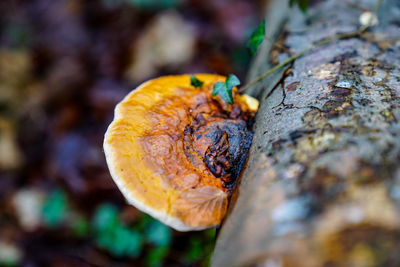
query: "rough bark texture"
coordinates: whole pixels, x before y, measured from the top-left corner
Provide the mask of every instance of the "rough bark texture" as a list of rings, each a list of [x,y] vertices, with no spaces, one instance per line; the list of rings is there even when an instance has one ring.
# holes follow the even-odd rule
[[[244,172],[237,198],[219,233],[212,263],[213,266],[245,266],[255,264],[266,266],[400,266],[400,60],[400,0],[385,0],[378,14],[380,24],[371,28],[360,37],[336,41],[312,51],[295,61],[289,71],[276,73],[263,82],[251,89],[253,94],[259,96],[262,103],[255,124],[255,135],[247,166]],[[359,6],[372,9],[376,1],[357,1],[357,6],[346,0],[321,1],[310,8],[307,17],[296,11],[279,10],[281,17],[267,16],[267,28],[272,25],[286,33],[279,38],[292,52],[298,52],[316,42],[340,33],[355,31],[359,26],[358,19],[363,11]],[[272,65],[271,60],[283,60],[287,55],[281,51],[279,55],[265,43],[256,60],[250,76],[255,76]],[[276,37],[279,31],[274,28],[272,36]],[[287,1],[277,0],[274,5]]]

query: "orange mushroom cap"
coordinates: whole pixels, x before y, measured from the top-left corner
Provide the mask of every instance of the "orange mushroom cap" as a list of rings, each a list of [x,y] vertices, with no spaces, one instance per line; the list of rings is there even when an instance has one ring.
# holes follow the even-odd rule
[[[190,86],[190,75],[166,76],[145,82],[125,97],[116,107],[114,119],[107,130],[104,141],[104,151],[111,176],[129,203],[177,230],[183,231],[200,230],[218,225],[226,213],[229,197],[232,190],[226,183],[233,184],[231,176],[226,170],[233,172],[237,175],[245,158],[240,153],[242,148],[238,145],[234,148],[230,143],[235,143],[247,148],[246,153],[251,143],[252,133],[248,134],[246,127],[246,118],[253,116],[258,107],[258,101],[250,96],[242,95],[234,95],[235,106],[224,107],[220,100],[211,97],[214,83],[227,79],[223,76],[207,74],[196,74],[196,78],[204,82],[201,88]],[[236,118],[239,111],[242,115],[240,119]]]

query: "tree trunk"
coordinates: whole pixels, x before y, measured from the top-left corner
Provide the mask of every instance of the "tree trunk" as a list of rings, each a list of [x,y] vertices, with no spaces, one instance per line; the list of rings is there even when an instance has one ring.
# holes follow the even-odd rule
[[[243,174],[237,197],[219,232],[212,262],[213,266],[244,266],[256,264],[263,266],[400,266],[400,58],[400,0],[384,0],[378,12],[379,23],[357,37],[338,40],[317,48],[299,58],[290,66],[275,73],[257,85],[250,88],[250,93],[259,97],[262,103],[255,124],[255,135],[248,162]],[[317,42],[341,33],[356,31],[359,26],[359,18],[364,8],[373,9],[376,1],[327,0],[318,2],[309,9],[307,16],[285,7],[287,0],[277,0],[272,2],[266,19],[267,34],[286,46],[293,53],[298,52]],[[265,40],[249,74],[251,79],[288,56],[285,50],[277,50]]]

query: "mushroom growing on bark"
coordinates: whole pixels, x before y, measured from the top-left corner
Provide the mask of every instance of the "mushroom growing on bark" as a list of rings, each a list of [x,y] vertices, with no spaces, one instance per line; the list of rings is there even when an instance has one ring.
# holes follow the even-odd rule
[[[167,76],[148,81],[129,94],[116,106],[114,119],[105,134],[104,149],[111,176],[129,203],[179,231],[199,230],[215,226],[220,223],[226,212],[229,198],[234,190],[243,164],[252,141],[251,122],[258,107],[258,101],[250,96],[236,94],[236,87],[233,91],[234,105],[229,105],[218,96],[212,97],[214,83],[226,81],[224,76],[198,73],[195,77],[202,82],[201,86],[191,86],[191,75]]]

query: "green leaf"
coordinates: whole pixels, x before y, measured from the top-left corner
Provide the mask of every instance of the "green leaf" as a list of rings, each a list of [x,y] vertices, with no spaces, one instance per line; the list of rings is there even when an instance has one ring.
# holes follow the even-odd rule
[[[100,231],[106,231],[112,229],[117,225],[119,220],[118,216],[118,212],[117,208],[113,205],[109,204],[101,204],[96,210],[94,217],[93,223],[94,225],[94,229]]]
[[[154,221],[147,230],[147,241],[157,246],[169,246],[171,242],[172,238],[172,236],[171,229],[167,226],[157,221]]]
[[[127,227],[122,225],[118,225],[113,231],[112,242],[113,243],[108,245],[109,250],[116,256],[120,257],[126,255],[133,257],[138,257],[141,253],[143,242],[142,236],[138,233],[132,230]]]
[[[232,74],[230,75],[229,75],[225,82],[218,82],[214,85],[212,93],[213,96],[219,95],[223,100],[230,104],[233,104],[233,100],[232,91],[234,86],[236,86],[240,85],[240,81],[237,76],[236,76]]]
[[[62,222],[66,215],[68,207],[67,198],[66,194],[62,191],[57,189],[50,193],[45,202],[42,209],[42,218],[45,225],[52,228],[56,227]]]
[[[247,41],[247,46],[249,49],[252,55],[253,55],[257,52],[259,45],[263,42],[265,34],[265,21],[263,21],[253,32],[248,42]]]
[[[192,74],[191,73],[190,78],[191,85],[195,87],[196,88],[202,87],[204,83],[205,82],[203,82],[198,79]]]
[[[141,234],[123,225],[118,223],[112,230],[108,231],[97,232],[96,237],[96,242],[99,247],[106,249],[114,255],[114,256],[119,257],[128,256],[136,258],[141,255],[143,243],[143,238]]]
[[[240,84],[241,82],[240,81],[236,75],[232,74],[230,75],[229,75],[226,81],[226,83],[227,87],[231,89],[235,86],[241,85]]]
[[[107,250],[115,256],[118,257],[128,256],[136,258],[141,254],[143,243],[143,237],[141,233],[126,226],[118,217],[118,210],[114,205],[108,204],[102,204],[96,210],[93,221],[93,227],[95,231],[95,239],[98,246]]]
[[[230,104],[233,104],[232,87],[230,90],[227,86],[226,83],[222,82],[219,82],[214,85],[214,86],[212,94],[214,96],[218,95],[225,101]]]

